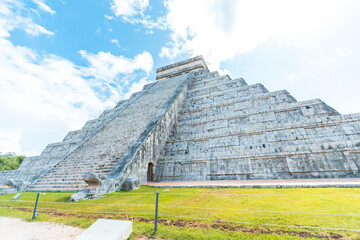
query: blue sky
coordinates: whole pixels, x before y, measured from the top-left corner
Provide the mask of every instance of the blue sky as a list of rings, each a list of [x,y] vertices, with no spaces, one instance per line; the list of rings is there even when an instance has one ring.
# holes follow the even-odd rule
[[[12,152],[34,155],[40,154],[48,143],[61,141],[68,131],[80,129],[88,119],[96,118],[103,110],[114,106],[118,100],[127,98],[134,92],[141,90],[144,84],[154,81],[156,68],[197,55],[203,55],[210,69],[234,77],[243,77],[250,84],[261,82],[271,91],[286,89],[299,101],[315,98],[320,98],[343,114],[360,112],[360,3],[355,0],[300,0],[251,0],[246,1],[240,0],[107,0],[103,1],[87,0],[70,1],[66,0],[0,0],[0,153]]]

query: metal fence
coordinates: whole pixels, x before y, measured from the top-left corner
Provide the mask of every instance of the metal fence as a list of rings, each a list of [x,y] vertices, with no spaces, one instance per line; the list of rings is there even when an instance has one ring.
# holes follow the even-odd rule
[[[141,217],[149,222],[154,222],[154,232],[156,232],[158,227],[158,219],[172,221],[182,220],[185,221],[196,221],[202,223],[216,223],[231,224],[235,226],[257,226],[282,228],[318,229],[328,231],[345,231],[360,232],[360,195],[292,194],[276,194],[250,193],[238,194],[169,192],[153,193],[133,193],[129,192],[123,193],[119,192],[117,196],[125,198],[130,196],[134,199],[134,203],[102,203],[86,201],[78,202],[68,202],[63,199],[58,199],[55,201],[48,201],[42,200],[42,196],[39,192],[34,200],[21,200],[21,198],[15,202],[10,199],[0,199],[0,208],[14,209],[33,213],[32,218],[36,218],[37,213],[66,213],[70,214],[80,213],[89,216],[108,218],[111,214],[113,218],[124,219],[133,219],[136,221],[138,217]],[[296,205],[293,210],[270,210],[268,205],[266,208],[260,206],[262,202],[267,202],[267,196],[273,201],[277,199],[288,200],[296,203],[297,199],[312,198],[321,198],[322,202],[327,202],[331,203],[335,201],[342,203],[350,202],[356,204],[353,211],[341,209],[326,211],[326,206],[314,206],[310,212],[307,205],[307,211],[298,211]],[[255,201],[252,208],[244,208],[236,206],[229,206],[225,199],[233,199],[239,202]],[[185,204],[174,204],[170,197],[185,198],[195,196],[199,198],[200,203],[195,203],[190,201]],[[307,218],[309,223],[314,218],[314,223],[306,225],[299,224],[296,219]],[[215,197],[219,207],[206,207],[206,201],[213,201]],[[293,219],[295,219],[293,223],[283,219],[279,216],[288,216]],[[326,223],[330,219],[336,224],[332,225]],[[24,192],[23,196],[30,194],[33,197],[34,193]],[[47,192],[46,195],[61,194],[65,193],[51,193]],[[270,202],[270,209],[272,205],[276,206],[276,202]],[[149,194],[155,196],[150,198],[145,196]],[[248,222],[243,219],[250,219]],[[219,218],[218,215],[224,216]]]

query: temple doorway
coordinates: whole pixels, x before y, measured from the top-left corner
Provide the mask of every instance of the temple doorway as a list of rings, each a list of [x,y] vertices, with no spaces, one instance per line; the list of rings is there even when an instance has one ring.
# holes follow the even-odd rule
[[[153,163],[148,163],[147,179],[148,182],[153,182],[154,180],[154,167]]]

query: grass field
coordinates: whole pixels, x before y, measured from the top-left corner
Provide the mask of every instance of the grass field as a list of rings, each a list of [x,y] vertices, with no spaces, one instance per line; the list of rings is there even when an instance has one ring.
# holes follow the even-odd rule
[[[84,228],[89,227],[97,218],[128,219],[134,221],[132,239],[141,236],[152,236],[159,239],[316,239],[320,238],[339,239],[360,239],[360,188],[354,188],[265,189],[207,188],[171,188],[167,189],[142,186],[139,190],[130,192],[125,191],[108,194],[100,199],[75,203],[70,203],[69,199],[72,193],[51,193],[41,194],[38,207],[39,216],[34,221],[51,221]],[[30,221],[37,193],[25,192],[16,203],[9,201],[15,194],[4,195],[0,196],[0,216],[20,217]],[[159,223],[157,233],[153,236],[155,192],[159,192]]]

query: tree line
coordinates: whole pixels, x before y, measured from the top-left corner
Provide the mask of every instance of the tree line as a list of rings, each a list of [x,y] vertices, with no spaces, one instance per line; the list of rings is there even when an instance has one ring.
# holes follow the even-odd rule
[[[14,153],[10,153],[12,152],[1,155],[0,153],[0,171],[12,170],[16,170],[21,163],[25,157],[26,156],[21,155],[17,155]]]

